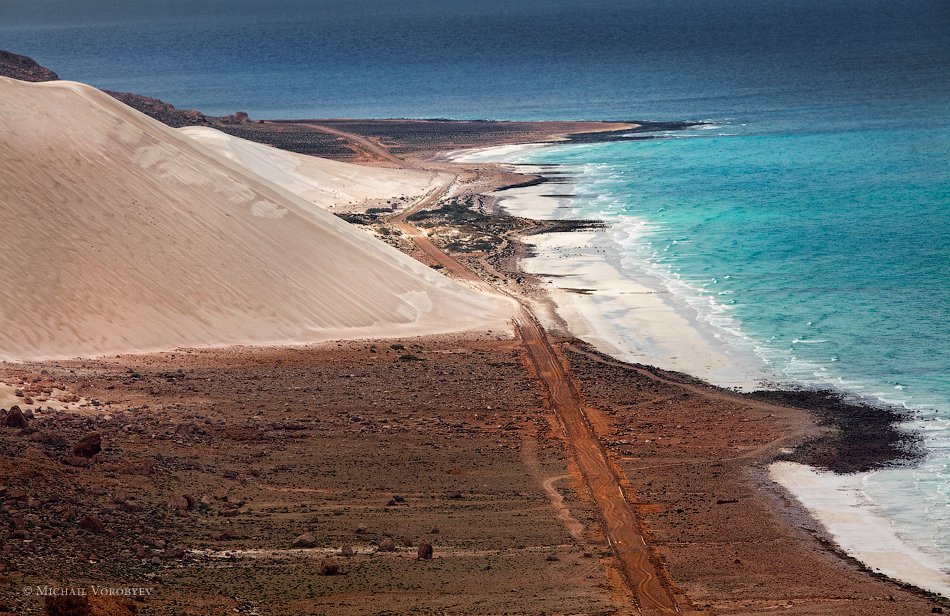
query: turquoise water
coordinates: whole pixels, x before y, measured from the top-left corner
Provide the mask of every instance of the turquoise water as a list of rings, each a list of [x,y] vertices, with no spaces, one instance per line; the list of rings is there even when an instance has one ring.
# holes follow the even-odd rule
[[[526,161],[572,165],[579,174],[577,207],[581,215],[646,221],[646,234],[627,249],[678,274],[698,293],[719,304],[741,329],[732,335],[749,337],[774,377],[839,384],[847,389],[919,406],[950,406],[950,168],[943,157],[950,151],[950,130],[907,130],[780,133],[682,138],[565,147],[539,151]],[[713,131],[729,132],[728,125]]]
[[[650,276],[674,295],[674,301],[694,312],[698,326],[708,329],[721,343],[747,350],[764,379],[784,384],[829,387],[870,400],[905,406],[916,414],[913,427],[924,434],[928,455],[918,467],[875,472],[865,483],[865,494],[892,520],[904,538],[950,564],[950,354],[950,165],[950,130],[939,126],[927,128],[898,127],[862,129],[840,125],[789,127],[769,132],[754,124],[725,123],[645,141],[559,146],[529,152],[518,162],[562,165],[575,175],[574,216],[603,218],[613,223],[608,233],[631,276]]]

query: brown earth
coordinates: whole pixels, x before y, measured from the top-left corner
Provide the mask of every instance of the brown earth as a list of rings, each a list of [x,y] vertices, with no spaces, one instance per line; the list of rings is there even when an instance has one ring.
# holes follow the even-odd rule
[[[453,614],[614,612],[618,595],[605,574],[613,565],[588,506],[569,483],[556,486],[573,516],[584,524],[588,536],[577,541],[555,515],[543,482],[566,473],[567,463],[560,442],[550,438],[543,405],[516,343],[485,336],[325,345],[309,349],[203,351],[4,368],[2,377],[51,378],[100,405],[75,412],[37,412],[26,430],[0,428],[0,499],[6,523],[0,529],[3,558],[12,565],[0,587],[0,601],[16,612],[39,608],[39,598],[22,596],[19,588],[46,584],[150,587],[151,595],[139,605],[139,613],[170,614],[262,613],[276,614],[449,612]],[[74,467],[64,462],[76,442],[93,430],[102,436],[102,450],[88,467]],[[343,575],[318,576],[321,560],[346,545],[354,547],[355,557],[339,557]],[[318,541],[315,549],[292,550],[293,540],[309,530]],[[418,560],[417,551],[423,540],[433,546],[433,560]],[[397,550],[376,554],[376,546],[390,536]],[[88,516],[102,524],[81,524]]]

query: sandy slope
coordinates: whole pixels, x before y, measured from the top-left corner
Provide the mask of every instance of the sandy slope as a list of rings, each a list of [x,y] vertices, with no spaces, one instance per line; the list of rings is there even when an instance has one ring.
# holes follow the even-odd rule
[[[439,180],[438,173],[417,170],[370,167],[297,154],[238,138],[208,127],[186,127],[179,130],[227,157],[247,167],[266,179],[321,207],[338,211],[358,209],[363,205],[379,205],[392,198],[421,196],[436,186]]]
[[[0,252],[0,359],[26,359],[246,343],[293,343],[335,338],[403,335],[500,326],[512,306],[463,287],[249,171],[183,134],[158,123],[90,87],[70,82],[31,84],[0,78],[0,226],[5,244]]]

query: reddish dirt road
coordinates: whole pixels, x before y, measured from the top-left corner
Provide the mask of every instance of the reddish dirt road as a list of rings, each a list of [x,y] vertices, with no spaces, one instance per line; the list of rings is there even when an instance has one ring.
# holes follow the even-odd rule
[[[566,439],[601,516],[607,538],[622,565],[624,574],[637,599],[642,614],[668,614],[678,612],[672,596],[659,577],[659,569],[652,559],[637,519],[628,500],[617,472],[597,439],[584,411],[580,395],[563,359],[550,343],[543,329],[525,306],[516,324],[517,331],[536,370],[546,386],[550,403],[563,429]]]
[[[585,414],[580,394],[563,358],[551,344],[544,330],[526,303],[519,301],[520,312],[515,321],[516,332],[545,387],[550,405],[562,427],[567,443],[599,512],[606,536],[620,563],[627,582],[635,596],[641,613],[646,615],[678,613],[678,609],[672,595],[661,580],[659,568],[653,560],[644,539],[640,524],[628,499],[617,471],[599,442]],[[408,209],[390,219],[391,224],[411,238],[426,255],[456,277],[492,293],[500,292],[467,267],[439,249],[424,233],[407,221],[410,214],[435,205],[453,183],[448,180]]]
[[[369,160],[384,161],[400,166],[405,166],[405,161],[393,155],[389,150],[367,138],[355,134],[342,131],[319,123],[301,122],[301,124],[319,132],[341,137],[347,140],[356,147],[357,151]]]

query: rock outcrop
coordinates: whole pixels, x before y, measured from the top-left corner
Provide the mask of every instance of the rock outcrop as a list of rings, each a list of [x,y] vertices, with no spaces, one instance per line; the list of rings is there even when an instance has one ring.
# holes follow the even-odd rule
[[[12,53],[7,51],[0,50],[0,76],[16,79],[23,81],[38,82],[59,80],[59,76],[51,70],[38,64],[36,61],[29,57]]]

